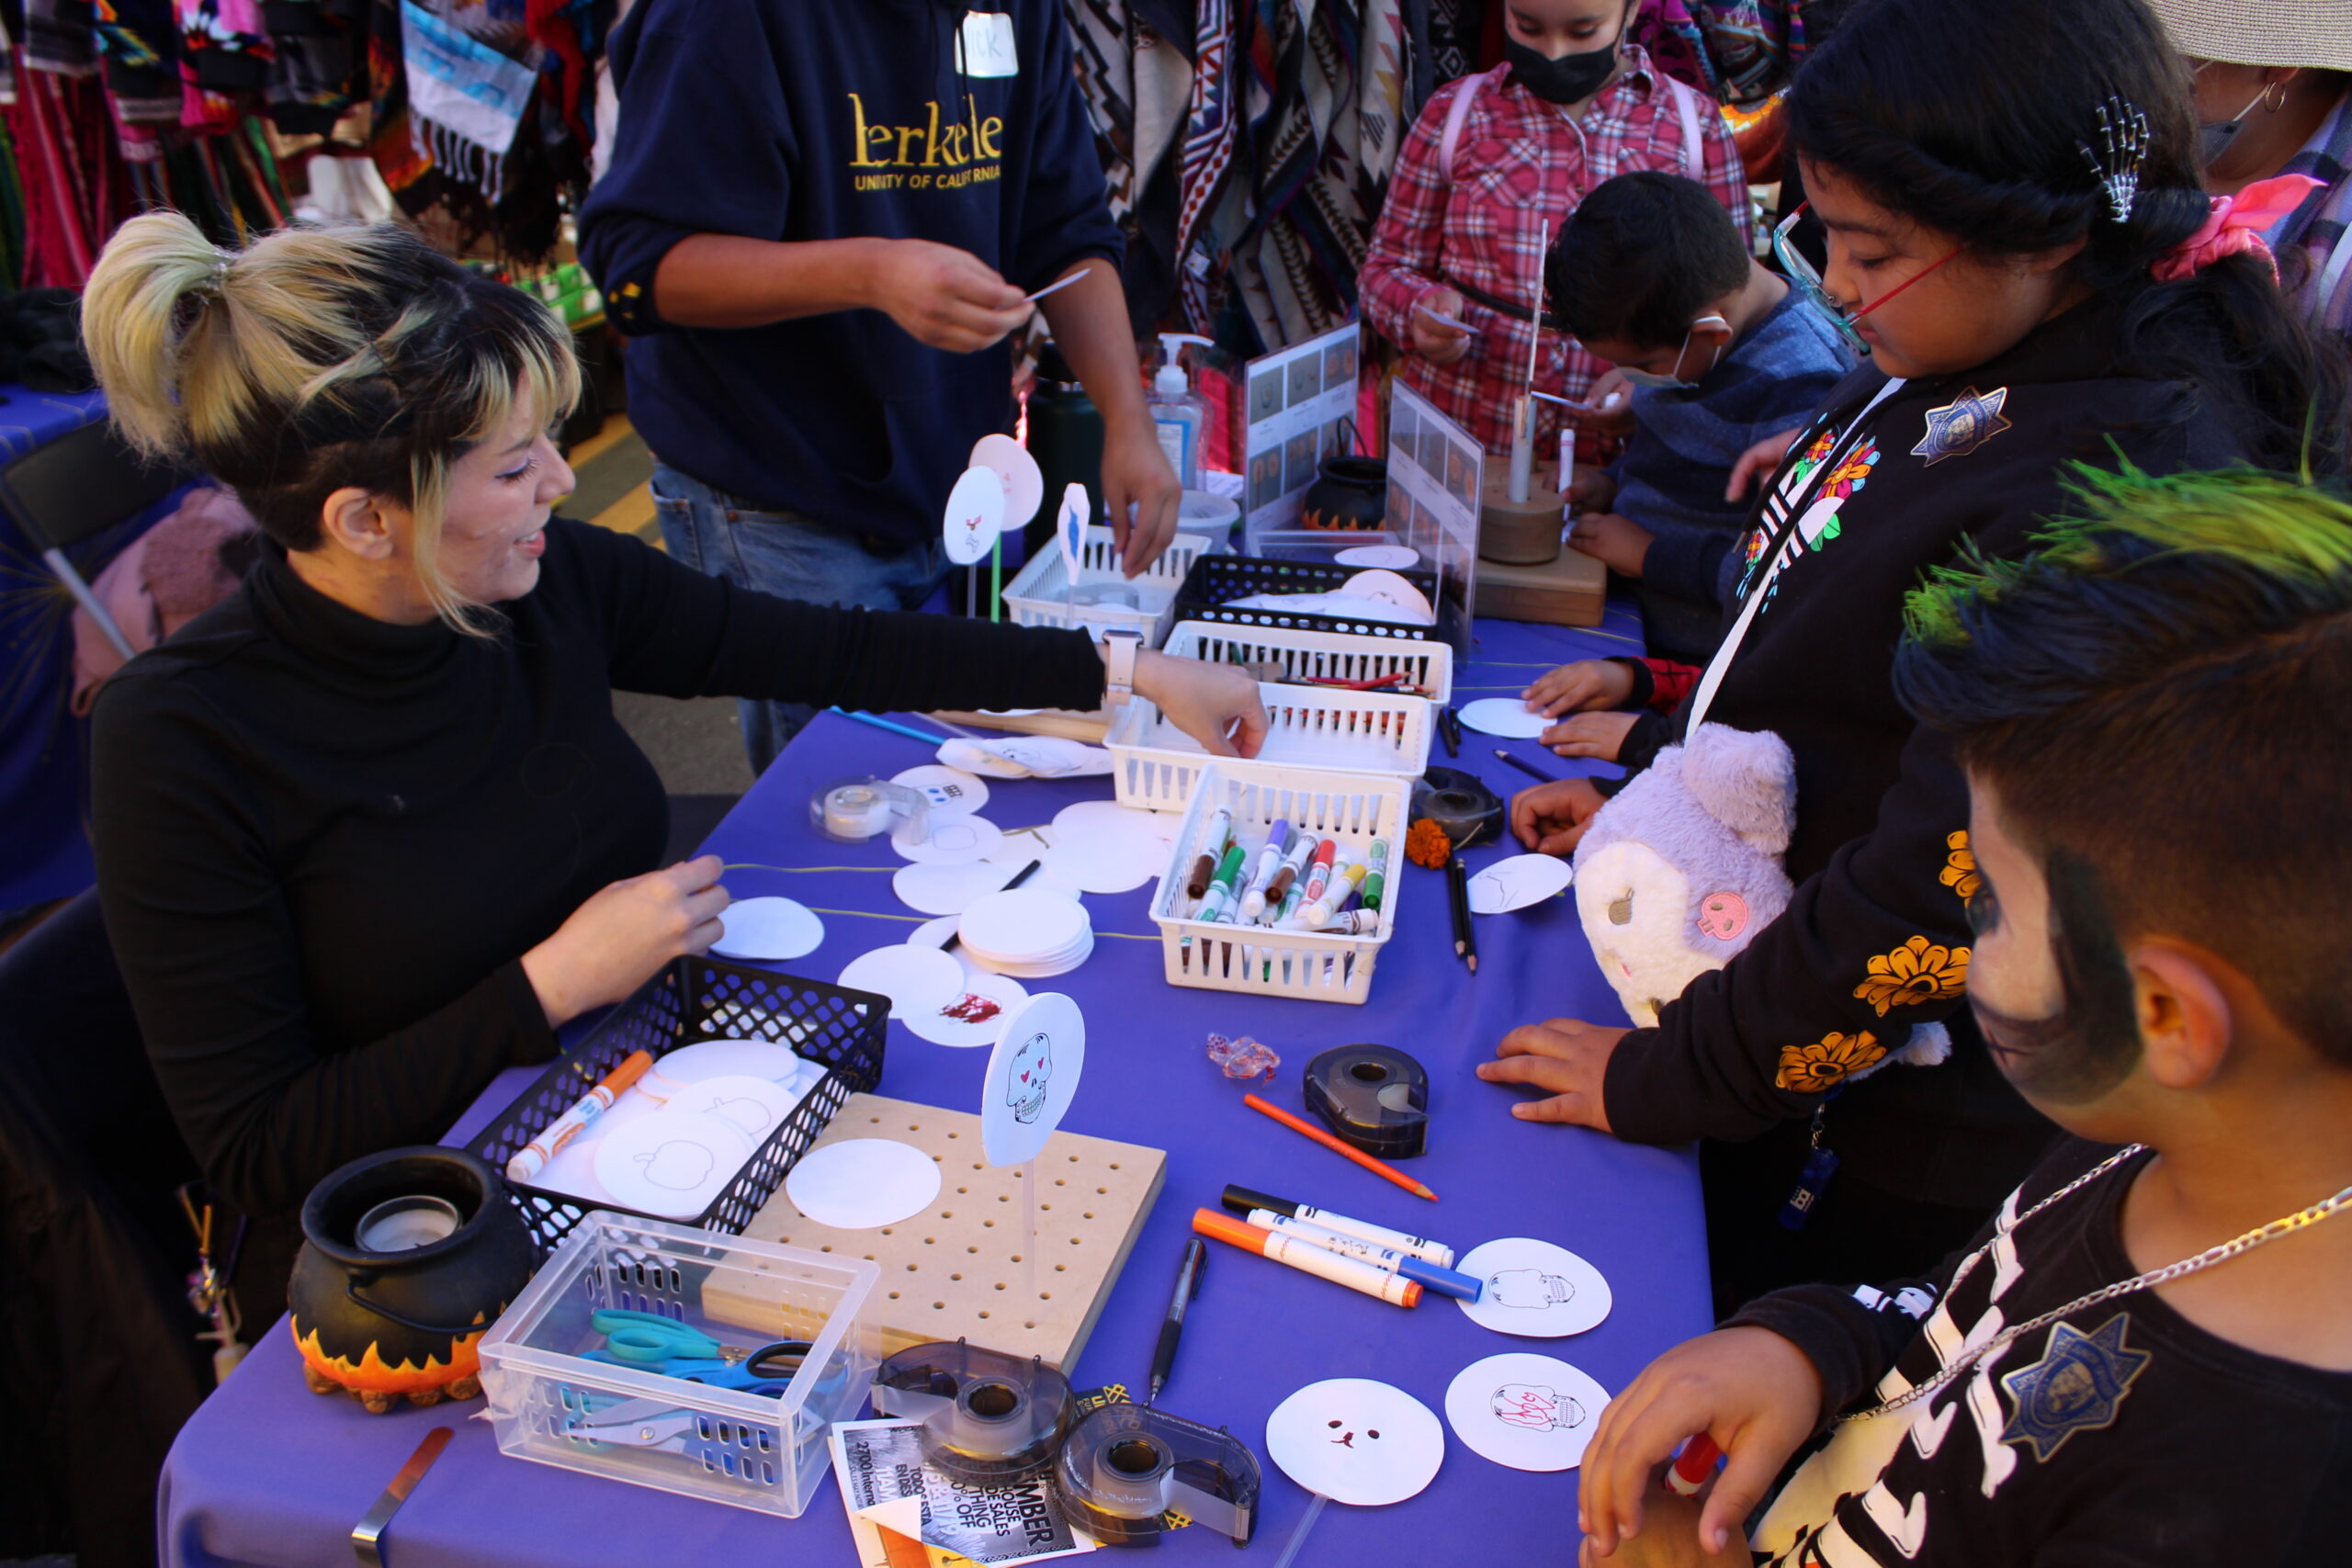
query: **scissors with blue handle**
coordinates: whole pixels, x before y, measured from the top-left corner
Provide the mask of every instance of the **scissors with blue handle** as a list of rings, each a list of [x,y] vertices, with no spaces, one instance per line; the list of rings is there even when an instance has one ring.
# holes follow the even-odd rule
[[[591,1327],[605,1336],[605,1348],[588,1353],[587,1359],[638,1368],[712,1386],[780,1397],[811,1348],[806,1340],[779,1340],[751,1348],[726,1346],[704,1333],[658,1314],[625,1309],[603,1309],[591,1314]]]

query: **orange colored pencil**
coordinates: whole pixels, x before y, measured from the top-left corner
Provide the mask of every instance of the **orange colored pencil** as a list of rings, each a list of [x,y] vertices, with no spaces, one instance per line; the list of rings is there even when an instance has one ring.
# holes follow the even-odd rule
[[[1425,1200],[1437,1201],[1437,1195],[1422,1183],[1385,1163],[1357,1149],[1329,1133],[1274,1105],[1252,1092],[1243,1096],[1245,1104],[1317,1143],[1340,1154],[1374,1174]]]

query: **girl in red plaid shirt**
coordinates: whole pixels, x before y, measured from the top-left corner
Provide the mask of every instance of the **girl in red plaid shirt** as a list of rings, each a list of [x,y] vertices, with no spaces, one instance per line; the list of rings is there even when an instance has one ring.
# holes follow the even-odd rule
[[[1687,175],[1705,185],[1730,210],[1746,243],[1753,239],[1744,167],[1713,99],[1667,77],[1625,34],[1638,0],[1510,0],[1504,11],[1505,61],[1491,71],[1458,79],[1433,95],[1404,144],[1359,282],[1365,320],[1408,353],[1397,374],[1493,450],[1509,445],[1510,407],[1528,368],[1531,331],[1538,333],[1535,387],[1580,401],[1605,367],[1560,333],[1531,322],[1545,245],[1587,191],[1617,174],[1645,168]],[[1537,450],[1546,451],[1557,430],[1556,405],[1538,403]]]

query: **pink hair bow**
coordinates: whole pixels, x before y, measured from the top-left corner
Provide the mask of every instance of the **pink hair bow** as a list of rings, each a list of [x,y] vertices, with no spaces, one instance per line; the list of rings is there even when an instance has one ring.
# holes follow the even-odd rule
[[[2324,182],[2301,175],[2287,175],[2248,184],[2234,196],[2213,197],[2206,221],[2182,243],[2158,258],[2151,268],[2157,281],[2186,280],[2218,260],[2247,252],[2260,256],[2277,278],[2276,262],[2261,234],[2295,209],[2312,190],[2322,188]]]

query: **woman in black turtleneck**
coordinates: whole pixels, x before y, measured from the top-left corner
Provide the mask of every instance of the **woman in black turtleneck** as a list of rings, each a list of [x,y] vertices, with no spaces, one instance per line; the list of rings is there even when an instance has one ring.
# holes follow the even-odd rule
[[[989,705],[1095,707],[1105,694],[1105,658],[1084,634],[827,608],[747,592],[682,568],[634,540],[548,516],[572,478],[546,434],[577,390],[568,338],[536,301],[463,269],[392,228],[277,233],[234,256],[214,250],[185,219],[157,213],[124,225],[92,276],[85,330],[117,423],[142,449],[187,454],[234,487],[269,536],[262,562],[231,600],[111,681],[95,716],[94,825],[104,915],[161,1088],[219,1197],[247,1213],[283,1221],[325,1172],[362,1153],[436,1137],[502,1067],[548,1059],[565,1020],[626,996],[672,957],[707,948],[727,899],[715,856],[654,870],[665,836],[665,799],[652,769],[612,716],[611,691],[765,697],[887,709]],[[1134,683],[1214,750],[1253,750],[1263,726],[1252,686],[1239,672],[1141,653]]]

